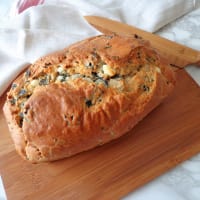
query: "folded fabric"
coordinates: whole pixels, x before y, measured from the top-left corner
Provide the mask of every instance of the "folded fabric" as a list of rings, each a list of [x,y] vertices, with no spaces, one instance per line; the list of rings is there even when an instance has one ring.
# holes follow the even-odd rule
[[[99,1],[95,0],[79,0],[73,1],[67,0],[35,1],[36,3],[28,4],[21,4],[26,1],[20,0],[22,1],[15,1],[14,7],[12,7],[10,14],[11,17],[4,23],[0,25],[0,57],[1,61],[0,72],[0,95],[3,93],[13,79],[24,67],[24,63],[36,61],[35,60],[39,57],[67,46],[72,43],[100,33],[87,23],[83,17],[85,15],[98,15],[118,20],[139,27],[148,31],[155,31],[161,27],[187,12],[191,11],[194,7],[194,0],[153,0],[150,4],[148,0],[126,0],[122,1],[118,0],[103,0]],[[28,8],[29,6],[38,5],[37,2],[44,4]],[[19,12],[15,12],[17,8]],[[15,15],[20,12],[22,14]]]
[[[64,6],[68,5],[72,5],[82,13],[82,15],[95,15],[104,16],[118,20],[128,24],[133,25],[151,32],[155,31],[170,22],[190,11],[195,7],[195,0],[155,0],[150,3],[146,0],[123,0],[125,1],[117,0],[100,0],[102,1],[94,0],[78,0],[74,1],[68,0],[53,0],[49,1],[41,0],[17,0],[11,11],[11,14],[14,15],[18,14],[22,12],[29,7],[38,5],[42,4],[49,5],[60,5]]]

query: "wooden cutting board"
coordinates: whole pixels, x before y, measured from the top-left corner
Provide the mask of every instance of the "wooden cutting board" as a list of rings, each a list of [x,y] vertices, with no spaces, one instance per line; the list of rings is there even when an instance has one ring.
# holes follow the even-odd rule
[[[21,159],[15,151],[3,116],[2,108],[0,114],[0,170],[3,180],[8,198],[8,200],[36,199],[49,200],[74,199],[78,200],[91,199],[119,199],[135,189],[172,168],[183,161],[200,152],[200,88],[188,75],[184,70],[179,70],[177,73],[178,82],[175,90],[163,103],[152,112],[132,130],[125,136],[101,147],[85,152],[73,157],[50,163],[36,164],[31,164]],[[1,108],[4,101],[1,97]]]
[[[188,75],[184,70],[179,70],[177,73],[178,82],[176,88],[169,98],[168,98],[125,136],[101,147],[85,152],[70,158],[50,163],[36,164],[31,164],[21,159],[15,151],[7,127],[2,111],[2,106],[5,100],[5,95],[0,100],[0,170],[8,198],[12,200],[33,199],[51,200],[70,199],[82,200],[87,199],[118,199],[126,195],[133,190],[174,167],[181,162],[200,152],[200,88]],[[133,34],[137,33],[146,39],[150,39],[153,45],[168,58],[171,63],[183,68],[190,63],[200,63],[200,54],[199,52],[163,39],[156,36],[121,23],[112,21],[97,17],[87,17],[88,21],[100,30],[109,32],[113,31]]]

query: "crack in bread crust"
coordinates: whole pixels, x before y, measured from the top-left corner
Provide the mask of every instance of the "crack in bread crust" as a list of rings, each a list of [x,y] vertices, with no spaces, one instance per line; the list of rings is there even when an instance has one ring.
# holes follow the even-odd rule
[[[24,136],[25,142],[23,148],[16,144],[16,148],[26,149],[24,154],[26,158],[33,162],[53,160],[69,156],[105,143],[122,135],[129,130],[162,100],[172,89],[175,83],[174,75],[172,70],[163,58],[144,41],[139,38],[114,35],[109,36],[105,35],[101,35],[77,43],[57,53],[42,58],[29,67],[12,85],[7,97],[5,113],[8,122],[17,126]],[[15,143],[15,133],[12,133],[13,139]],[[8,109],[11,114],[8,115]],[[11,132],[15,132],[12,128]]]

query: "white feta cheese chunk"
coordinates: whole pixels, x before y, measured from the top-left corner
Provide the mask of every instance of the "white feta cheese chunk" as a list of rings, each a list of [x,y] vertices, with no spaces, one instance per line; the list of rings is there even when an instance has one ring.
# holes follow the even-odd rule
[[[108,65],[104,64],[102,67],[103,71],[104,74],[110,76],[111,77],[115,75],[115,71]]]
[[[35,87],[39,85],[39,80],[35,79],[31,81],[30,84],[32,87]]]
[[[60,75],[56,77],[58,78],[56,80],[60,82],[61,82],[65,81],[65,77]]]
[[[161,71],[159,67],[156,67],[156,71],[159,73],[161,73]]]
[[[60,73],[64,72],[64,68],[61,66],[57,68],[57,72]]]

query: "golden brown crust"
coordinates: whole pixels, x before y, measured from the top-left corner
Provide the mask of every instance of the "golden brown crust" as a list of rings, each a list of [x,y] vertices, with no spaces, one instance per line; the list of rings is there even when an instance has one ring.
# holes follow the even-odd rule
[[[43,57],[36,62],[22,75],[15,81],[9,93],[4,108],[4,112],[17,150],[23,158],[33,162],[51,161],[67,157],[103,144],[121,136],[131,129],[166,97],[174,87],[175,83],[174,74],[172,70],[156,51],[151,48],[148,42],[134,38],[116,35],[101,35],[77,43],[59,52]]]

